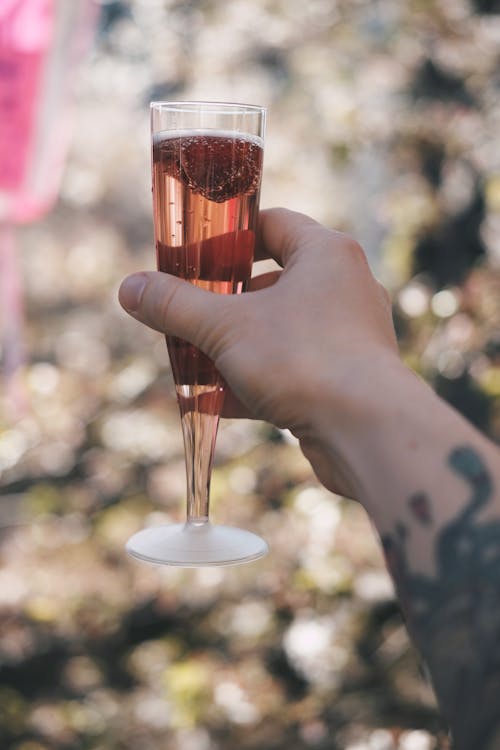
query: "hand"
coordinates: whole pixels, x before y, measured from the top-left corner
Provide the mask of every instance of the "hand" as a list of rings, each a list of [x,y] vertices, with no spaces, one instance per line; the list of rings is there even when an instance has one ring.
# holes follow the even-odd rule
[[[350,237],[326,229],[305,216],[278,208],[262,212],[257,258],[273,257],[284,269],[252,280],[252,292],[238,296],[212,294],[164,273],[141,273],[126,279],[120,290],[120,302],[135,318],[159,330],[188,340],[211,357],[231,388],[225,413],[253,415],[292,430],[322,483],[330,489],[361,500],[379,532],[412,636],[427,662],[439,701],[454,733],[457,748],[498,747],[499,732],[497,687],[500,681],[500,611],[498,605],[500,509],[500,463],[498,449],[403,366],[398,356],[388,296],[371,274],[362,250]]]
[[[331,489],[353,495],[346,470],[323,443],[325,414],[341,428],[347,420],[359,414],[358,399],[372,398],[371,376],[376,368],[392,367],[399,362],[388,294],[373,277],[361,247],[346,235],[326,229],[309,217],[283,209],[261,211],[257,259],[274,258],[283,269],[252,279],[250,294],[220,296],[198,289],[187,282],[163,273],[155,272],[135,274],[124,281],[120,290],[120,301],[124,308],[137,319],[155,329],[187,340],[200,348],[212,359],[230,387],[224,410],[224,416],[254,416],[292,431],[322,482]]]

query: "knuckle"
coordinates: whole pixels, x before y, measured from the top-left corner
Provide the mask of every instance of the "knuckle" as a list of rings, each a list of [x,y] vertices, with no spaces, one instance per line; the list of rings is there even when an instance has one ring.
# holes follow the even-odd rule
[[[362,247],[359,242],[349,235],[345,235],[345,240],[346,250],[355,258],[360,261],[367,262],[366,255]]]
[[[232,304],[232,296],[214,295],[212,310],[210,315],[196,316],[192,326],[194,342],[213,360],[217,361],[238,339],[241,334],[240,319],[235,308]]]
[[[232,351],[236,348],[240,350],[241,342],[245,340],[245,332],[234,317],[228,315],[221,318],[217,325],[209,325],[200,331],[200,340],[209,355],[216,363],[222,360]]]
[[[152,325],[163,332],[168,332],[169,326],[169,321],[174,304],[175,299],[179,291],[179,284],[174,282],[166,286],[163,284],[153,285],[151,292],[146,301],[147,310],[146,311]]]
[[[366,255],[364,250],[358,241],[350,235],[333,229],[326,230],[330,236],[330,249],[338,252],[339,250],[345,253],[349,257],[356,259],[356,260],[366,262]]]
[[[386,305],[389,306],[393,303],[391,303],[391,298],[389,293],[385,286],[379,282],[377,282],[378,284],[379,290],[383,300]]]

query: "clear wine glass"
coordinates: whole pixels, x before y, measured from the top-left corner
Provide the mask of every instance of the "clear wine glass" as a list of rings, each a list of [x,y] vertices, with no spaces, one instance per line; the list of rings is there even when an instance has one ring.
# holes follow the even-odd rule
[[[151,106],[153,209],[158,270],[176,275],[203,289],[224,294],[243,292],[251,276],[262,170],[265,109],[254,105],[200,102],[153,102]],[[133,535],[126,545],[130,554],[145,561],[188,567],[237,564],[257,560],[268,552],[267,542],[251,532],[233,527],[212,524],[209,519],[209,497],[211,473],[220,412],[223,404],[225,384],[211,360],[190,343],[168,335],[166,339],[179,404],[185,452],[187,484],[187,517],[185,523],[146,528]]]

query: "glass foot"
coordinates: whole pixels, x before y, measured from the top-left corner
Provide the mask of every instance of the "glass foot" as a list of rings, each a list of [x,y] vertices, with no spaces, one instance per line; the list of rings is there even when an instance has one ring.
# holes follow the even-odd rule
[[[150,563],[186,567],[198,567],[242,564],[256,560],[268,553],[268,544],[254,533],[233,527],[215,526],[208,522],[203,524],[182,524],[168,525],[146,528],[133,535],[126,544],[127,552],[136,558]]]

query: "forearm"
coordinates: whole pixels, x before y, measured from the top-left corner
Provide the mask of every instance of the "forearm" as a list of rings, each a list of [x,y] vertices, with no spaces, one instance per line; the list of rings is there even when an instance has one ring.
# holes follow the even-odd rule
[[[500,498],[500,456],[497,449],[411,373],[396,367],[385,383],[379,382],[375,371],[371,396],[363,413],[358,409],[349,421],[340,409],[340,425],[332,430],[332,450],[352,474],[350,481],[379,530],[389,569],[394,578],[409,631],[427,663],[441,707],[452,729],[457,750],[500,747]]]
[[[272,257],[284,270],[252,280],[252,294],[234,295],[211,294],[165,274],[142,273],[127,280],[121,288],[121,302],[136,318],[161,331],[188,340],[215,361],[238,404],[254,416],[292,430],[324,485],[361,500],[380,531],[389,566],[398,586],[409,629],[427,661],[443,711],[453,728],[458,750],[487,748],[486,738],[500,721],[497,705],[500,683],[500,466],[498,451],[400,364],[388,296],[373,277],[361,248],[347,236],[324,229],[307,217],[280,209],[262,213],[260,223],[259,257]]]

